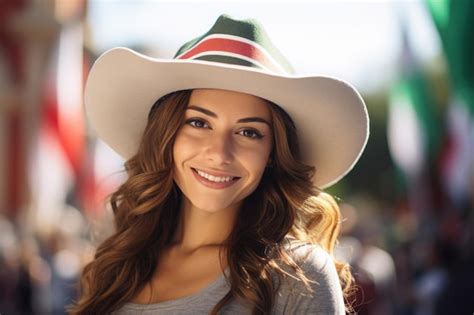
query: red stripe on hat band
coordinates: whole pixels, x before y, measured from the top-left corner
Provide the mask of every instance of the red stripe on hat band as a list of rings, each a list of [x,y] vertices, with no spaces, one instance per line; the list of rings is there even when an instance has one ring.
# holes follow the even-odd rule
[[[192,59],[196,55],[205,52],[218,51],[232,53],[244,56],[253,60],[260,64],[269,69],[277,72],[281,72],[281,70],[276,68],[273,64],[258,47],[247,43],[236,40],[223,38],[210,38],[202,41],[184,54],[178,57],[177,59]]]

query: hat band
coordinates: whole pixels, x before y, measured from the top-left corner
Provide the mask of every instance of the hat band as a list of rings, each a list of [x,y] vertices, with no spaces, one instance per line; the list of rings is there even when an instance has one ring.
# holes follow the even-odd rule
[[[175,57],[175,59],[202,59],[203,56],[223,56],[241,59],[246,62],[250,62],[258,68],[277,73],[285,74],[286,72],[264,48],[252,41],[242,37],[224,34],[213,34],[204,38],[188,49],[181,54]]]

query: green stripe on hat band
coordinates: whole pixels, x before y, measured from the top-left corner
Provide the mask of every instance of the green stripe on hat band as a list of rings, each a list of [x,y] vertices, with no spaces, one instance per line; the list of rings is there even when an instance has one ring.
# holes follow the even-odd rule
[[[209,56],[214,57],[229,57],[232,59],[222,59],[216,58],[215,62],[220,62],[227,63],[225,60],[241,60],[243,65],[251,65],[251,67],[261,69],[266,71],[280,73],[275,69],[271,69],[260,63],[256,60],[242,55],[225,52],[217,51],[207,51],[209,52],[202,53],[194,56],[189,60],[207,60],[205,57]]]
[[[205,54],[207,55],[196,56],[198,57],[192,59],[195,60],[200,60],[214,62],[244,66],[248,67],[263,70],[267,70],[254,63],[247,60],[242,59],[242,58],[229,55]]]

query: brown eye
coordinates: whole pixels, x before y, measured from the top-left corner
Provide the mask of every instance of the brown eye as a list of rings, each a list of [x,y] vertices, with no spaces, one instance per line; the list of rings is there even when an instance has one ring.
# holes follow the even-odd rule
[[[254,139],[259,139],[263,138],[263,137],[260,133],[253,129],[245,129],[241,131],[238,133],[246,137]]]
[[[203,120],[194,118],[186,121],[186,124],[188,124],[195,128],[206,128],[208,127],[207,122],[206,122]]]

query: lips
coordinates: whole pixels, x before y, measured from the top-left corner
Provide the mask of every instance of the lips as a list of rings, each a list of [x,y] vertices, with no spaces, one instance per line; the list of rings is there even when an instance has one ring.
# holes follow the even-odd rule
[[[214,177],[233,177],[233,179],[237,178],[241,178],[239,176],[235,176],[235,175],[223,172],[208,171],[203,169],[193,168],[191,169],[194,171],[199,171],[203,173],[205,173]]]
[[[197,170],[193,168],[191,168],[193,174],[196,179],[202,184],[207,187],[217,189],[222,189],[227,188],[231,186],[241,178],[239,177],[234,177],[229,181],[220,182],[216,182],[209,180],[206,178],[198,174]],[[222,177],[227,177],[232,175],[228,175],[226,176],[219,176]],[[214,176],[216,176],[212,174],[208,174]],[[202,171],[203,172],[207,173],[208,172]]]

